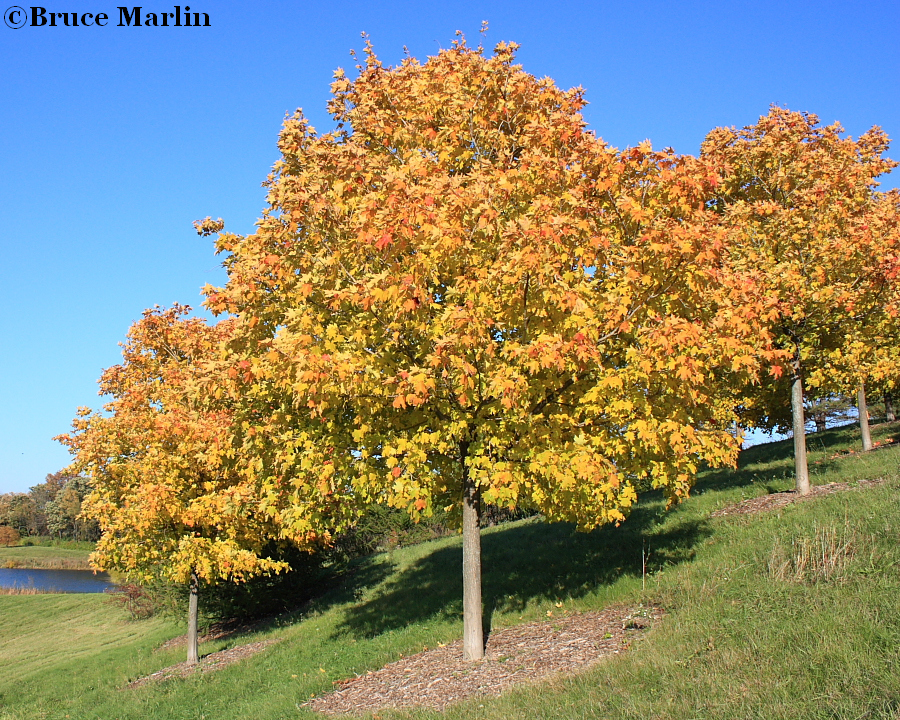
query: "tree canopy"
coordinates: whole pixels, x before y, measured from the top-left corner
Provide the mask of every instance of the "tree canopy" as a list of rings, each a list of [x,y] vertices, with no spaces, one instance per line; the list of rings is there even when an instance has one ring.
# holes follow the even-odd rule
[[[888,147],[888,137],[876,126],[856,140],[844,136],[840,124],[821,127],[817,116],[773,106],[756,124],[742,129],[718,128],[708,134],[700,154],[714,166],[722,177],[709,202],[721,215],[728,234],[728,260],[735,273],[749,279],[772,302],[772,311],[765,317],[775,348],[784,352],[794,397],[792,402],[798,489],[808,491],[802,410],[804,389],[813,387],[823,396],[843,390],[838,369],[856,368],[852,374],[859,383],[859,359],[880,345],[877,336],[887,318],[896,315],[894,283],[900,262],[898,237],[888,221],[891,197],[875,193],[876,178],[897,165],[883,156]],[[778,417],[780,410],[771,386],[761,385],[749,394],[751,414]]]
[[[200,235],[214,235],[229,276],[224,288],[205,287],[207,307],[224,318],[213,325],[187,315],[187,307],[148,310],[129,332],[121,364],[104,372],[100,391],[113,397],[100,414],[82,410],[71,434],[62,437],[93,486],[83,512],[98,520],[103,534],[94,557],[97,566],[174,580],[237,580],[286,568],[263,549],[269,539],[315,548],[374,502],[402,509],[418,520],[440,509],[462,520],[465,656],[482,657],[479,520],[482,504],[533,509],[585,529],[623,521],[642,490],[661,489],[671,504],[686,496],[700,466],[735,462],[740,440],[729,431],[737,417],[781,423],[784,387],[792,387],[795,438],[803,436],[803,384],[824,398],[866,380],[892,387],[897,371],[898,193],[877,193],[875,178],[896,165],[884,157],[888,139],[877,127],[853,141],[837,125],[821,128],[815,116],[774,107],[755,126],[712,130],[698,159],[643,144],[620,152],[589,131],[581,114],[585,94],[530,75],[515,63],[516,44],[499,43],[491,55],[460,40],[423,63],[410,57],[385,69],[368,43],[353,77],[336,71],[329,106],[336,127],[318,134],[300,110],[286,119],[277,144],[281,155],[266,183],[268,204],[253,234],[239,237],[211,218],[194,223]],[[798,444],[798,486],[805,462]]]
[[[514,64],[516,45],[499,44],[490,58],[460,41],[423,64],[411,57],[386,70],[369,47],[355,81],[337,71],[330,106],[338,127],[319,136],[299,111],[286,121],[278,143],[283,156],[268,180],[268,206],[253,236],[220,235],[216,246],[227,253],[228,285],[207,290],[210,308],[236,316],[234,345],[247,353],[246,393],[281,410],[267,414],[263,436],[281,438],[265,470],[273,488],[304,485],[330,492],[347,483],[358,500],[383,502],[420,516],[441,505],[477,515],[480,502],[537,507],[551,519],[570,520],[585,528],[623,520],[640,487],[660,487],[673,499],[686,495],[700,462],[732,462],[738,447],[728,431],[734,403],[729,377],[749,378],[756,369],[759,337],[753,322],[760,304],[722,271],[723,235],[704,203],[712,175],[704,164],[648,145],[618,153],[584,127],[582,90],[563,91]]]
[[[105,371],[100,381],[101,393],[112,397],[102,414],[83,408],[74,423],[74,432],[60,437],[76,457],[71,469],[90,475],[93,490],[84,502],[84,514],[98,520],[102,534],[91,560],[99,569],[113,569],[146,579],[159,577],[185,583],[193,572],[202,580],[241,579],[257,573],[282,570],[283,566],[266,558],[259,550],[274,531],[266,514],[260,510],[257,491],[221,466],[219,451],[223,428],[229,424],[228,410],[211,407],[199,390],[203,373],[212,369],[219,345],[231,326],[227,322],[211,327],[198,318],[186,318],[187,308],[150,309],[132,327],[123,348],[123,362]]]

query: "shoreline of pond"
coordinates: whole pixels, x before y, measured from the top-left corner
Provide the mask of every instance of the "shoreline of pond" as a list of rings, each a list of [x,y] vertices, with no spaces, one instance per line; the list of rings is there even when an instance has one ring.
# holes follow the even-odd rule
[[[91,549],[85,548],[75,548],[40,545],[21,544],[14,546],[0,548],[0,568],[11,569],[46,570],[81,570],[88,571],[92,570],[89,560]]]
[[[0,564],[0,569],[44,570],[66,570],[93,571],[89,563],[80,561],[70,561],[66,560],[56,561],[48,561],[44,562],[36,561],[7,560]]]

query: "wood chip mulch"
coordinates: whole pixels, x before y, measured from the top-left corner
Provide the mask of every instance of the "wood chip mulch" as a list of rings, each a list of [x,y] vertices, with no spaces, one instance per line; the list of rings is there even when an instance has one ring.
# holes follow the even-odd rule
[[[167,667],[150,675],[139,678],[125,685],[123,689],[132,689],[156,682],[164,681],[174,678],[186,678],[196,673],[200,673],[216,671],[241,661],[263,650],[267,647],[279,641],[277,638],[263,641],[247,644],[212,653],[201,658],[199,664],[190,665],[186,662],[181,663]]]
[[[361,676],[338,683],[335,691],[308,701],[304,706],[329,715],[370,712],[383,708],[424,707],[441,710],[453,703],[476,696],[498,696],[511,685],[539,680],[563,672],[568,673],[586,668],[629,647],[636,632],[649,627],[663,612],[658,609],[612,607],[599,612],[569,615],[553,620],[529,623],[494,631],[489,636],[484,661],[469,662],[463,661],[461,640],[413,655]]]
[[[716,510],[709,516],[714,517],[744,515],[781,508],[792,503],[806,500],[846,490],[867,488],[883,483],[885,478],[878,478],[854,482],[831,483],[812,487],[807,495],[798,495],[795,490],[774,493],[746,500],[739,503]]]
[[[219,622],[211,624],[205,632],[199,636],[198,641],[201,644],[218,640],[226,639],[239,634],[248,634],[254,632],[262,626],[264,622],[260,621],[255,623],[245,623]],[[187,645],[187,634],[182,634],[167,641],[155,649],[157,652]]]

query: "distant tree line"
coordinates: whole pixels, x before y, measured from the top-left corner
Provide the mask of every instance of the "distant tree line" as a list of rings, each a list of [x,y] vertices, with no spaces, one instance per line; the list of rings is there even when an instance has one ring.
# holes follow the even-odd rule
[[[81,475],[69,475],[61,471],[47,475],[45,481],[30,488],[28,493],[7,493],[0,495],[0,528],[11,528],[21,537],[49,536],[58,539],[97,541],[99,537],[99,529],[96,521],[80,517],[83,499],[91,492],[89,481]]]

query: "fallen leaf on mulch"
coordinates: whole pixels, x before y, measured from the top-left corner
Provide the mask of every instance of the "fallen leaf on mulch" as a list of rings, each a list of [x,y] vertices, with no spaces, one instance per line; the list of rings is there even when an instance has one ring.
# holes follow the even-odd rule
[[[130,689],[140,687],[155,682],[163,681],[175,678],[184,678],[197,673],[209,672],[222,669],[256,654],[271,645],[279,641],[277,638],[263,641],[247,644],[212,653],[201,658],[200,663],[191,665],[185,662],[170,666],[152,674],[135,680],[127,684],[123,689]]]
[[[338,683],[335,691],[308,701],[304,706],[331,715],[372,711],[387,707],[397,708],[418,706],[441,710],[449,705],[474,696],[496,696],[512,685],[539,680],[555,674],[584,669],[627,648],[636,632],[648,628],[661,614],[661,610],[612,607],[600,612],[570,615],[555,621],[534,622],[493,631],[488,638],[485,660],[477,662],[463,661],[461,641],[407,657],[361,676]]]
[[[765,495],[722,508],[711,513],[710,517],[717,517],[750,514],[780,508],[792,503],[851,489],[860,489],[874,486],[884,482],[884,477],[854,482],[831,483],[812,487],[807,495],[798,495],[795,490],[791,490]]]

